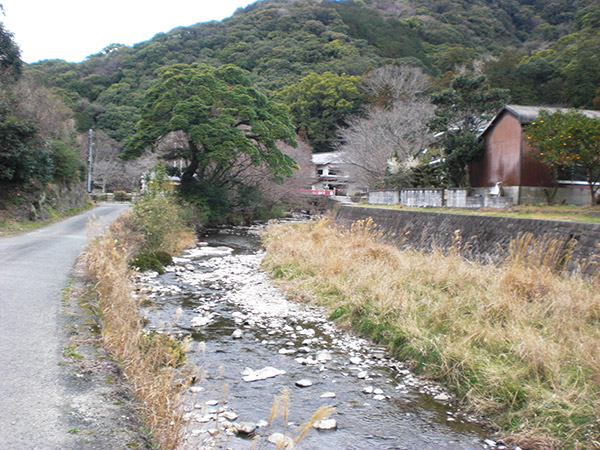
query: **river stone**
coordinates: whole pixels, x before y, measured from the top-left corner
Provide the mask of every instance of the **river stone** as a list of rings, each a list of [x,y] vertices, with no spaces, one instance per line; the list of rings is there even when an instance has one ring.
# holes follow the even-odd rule
[[[335,419],[325,419],[313,424],[313,427],[319,430],[333,430],[337,428],[337,423]]]
[[[451,398],[446,394],[444,393],[440,393],[434,397],[435,400],[442,401],[447,401]]]
[[[243,331],[238,329],[237,329],[232,333],[232,337],[235,339],[241,339],[243,336]]]
[[[363,393],[368,394],[372,394],[374,390],[373,386],[368,386],[363,389]]]
[[[324,362],[332,360],[332,356],[330,352],[324,350],[317,353],[316,358],[316,360],[320,362]]]
[[[307,379],[302,379],[295,382],[296,386],[301,387],[309,387],[313,385],[312,381],[311,381]]]
[[[378,395],[374,395],[373,399],[379,401],[384,400],[386,398],[385,395],[377,394]]]
[[[376,395],[383,395],[384,393],[383,389],[377,388],[373,390],[373,393]]]
[[[192,317],[191,324],[193,327],[200,327],[204,326],[208,324],[213,320],[210,316],[198,316],[193,318]]]
[[[243,376],[243,380],[247,382],[260,381],[268,378],[272,378],[286,373],[285,371],[277,369],[273,367],[265,367],[265,368],[255,371],[247,367],[242,374]]]
[[[294,354],[298,352],[294,349],[291,349],[283,348],[279,350],[278,353],[284,355],[290,354]]]
[[[195,420],[200,423],[208,423],[209,421],[214,419],[214,416],[209,414],[208,415],[198,416],[195,417]]]
[[[333,392],[326,392],[319,397],[322,398],[335,398],[336,396],[337,395]]]
[[[233,424],[234,431],[238,434],[242,434],[246,435],[254,433],[257,427],[257,425],[253,423],[249,422],[241,422]]]
[[[358,365],[362,362],[361,358],[357,357],[353,357],[349,360],[351,364]]]
[[[360,371],[359,373],[358,371],[357,377],[360,379],[365,379],[368,375],[369,374],[365,371]]]
[[[238,416],[235,412],[231,411],[227,411],[223,413],[222,412],[221,417],[222,417],[229,421],[235,421],[238,417]]]
[[[272,433],[267,439],[267,441],[274,444],[279,448],[283,448],[294,449],[294,444],[293,439],[288,436],[285,436],[281,433]]]

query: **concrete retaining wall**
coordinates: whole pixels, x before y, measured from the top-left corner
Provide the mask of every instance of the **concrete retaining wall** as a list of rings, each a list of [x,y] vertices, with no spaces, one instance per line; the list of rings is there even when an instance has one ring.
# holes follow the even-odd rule
[[[393,239],[408,246],[429,250],[435,245],[447,249],[453,246],[458,229],[464,248],[465,256],[480,260],[495,261],[501,260],[508,249],[510,241],[526,233],[530,233],[539,238],[559,238],[566,241],[574,239],[573,260],[590,261],[600,256],[600,224],[594,224],[479,216],[413,211],[408,211],[362,207],[342,206],[337,213],[336,220],[345,225],[371,217],[378,226],[396,235]],[[597,271],[595,264],[588,271]]]
[[[379,190],[369,192],[368,196],[368,200],[369,204],[384,205],[390,205],[399,203],[399,190]]]

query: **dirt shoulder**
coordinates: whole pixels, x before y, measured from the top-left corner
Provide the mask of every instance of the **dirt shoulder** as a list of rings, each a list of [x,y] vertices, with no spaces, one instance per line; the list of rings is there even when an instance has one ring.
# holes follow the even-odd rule
[[[119,365],[111,359],[103,348],[96,317],[90,307],[92,296],[86,288],[79,271],[75,271],[70,283],[63,291],[61,314],[63,352],[62,369],[64,373],[64,391],[70,394],[67,404],[70,410],[65,412],[69,428],[68,448],[87,449],[123,449],[136,448],[141,449],[150,448],[145,431],[137,415],[135,404],[127,383],[123,378]]]

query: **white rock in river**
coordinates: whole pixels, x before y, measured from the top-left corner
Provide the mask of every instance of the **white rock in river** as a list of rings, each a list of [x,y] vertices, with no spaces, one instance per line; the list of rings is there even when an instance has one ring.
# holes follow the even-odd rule
[[[377,394],[378,395],[374,395],[373,399],[379,401],[384,400],[386,398],[385,395]]]
[[[333,392],[326,392],[319,397],[322,398],[335,398],[336,396],[337,395]]]
[[[236,433],[241,434],[250,434],[254,432],[256,430],[257,426],[256,424],[249,422],[241,422],[233,424],[233,427]]]
[[[285,354],[294,354],[298,352],[294,349],[283,348],[278,351],[279,354],[287,355]]]
[[[362,362],[361,358],[357,357],[351,357],[349,361],[350,361],[351,364],[357,365],[361,363]]]
[[[330,352],[324,350],[319,352],[318,352],[316,356],[316,360],[320,362],[323,362],[332,360],[332,356]]]
[[[332,430],[337,428],[337,423],[335,419],[324,419],[314,424],[313,427],[319,430]]]
[[[227,420],[229,421],[233,421],[237,419],[238,417],[238,416],[235,412],[231,411],[227,411],[221,414],[221,416]]]
[[[363,389],[363,393],[368,394],[372,394],[374,390],[373,386],[368,386]]]
[[[434,397],[435,400],[442,401],[447,401],[451,398],[446,394],[444,393],[440,393]]]
[[[383,389],[377,388],[373,390],[373,393],[376,395],[383,395],[384,393]]]
[[[367,377],[368,375],[369,374],[365,371],[361,371],[359,372],[358,372],[357,376],[359,379],[363,379]]]
[[[243,380],[247,382],[252,382],[274,377],[285,374],[286,372],[282,370],[277,369],[273,367],[265,367],[265,368],[255,371],[247,367],[242,374],[243,376]]]
[[[267,439],[267,441],[274,444],[279,448],[285,448],[294,449],[294,443],[292,437],[286,436],[281,433],[272,433]]]
[[[243,336],[243,331],[238,329],[237,329],[232,333],[232,337],[235,339],[241,339]]]
[[[200,327],[204,326],[208,324],[213,320],[210,316],[198,316],[193,318],[192,317],[191,324],[193,327]]]
[[[309,387],[313,385],[312,381],[311,381],[307,379],[302,379],[295,382],[296,386],[303,387]]]

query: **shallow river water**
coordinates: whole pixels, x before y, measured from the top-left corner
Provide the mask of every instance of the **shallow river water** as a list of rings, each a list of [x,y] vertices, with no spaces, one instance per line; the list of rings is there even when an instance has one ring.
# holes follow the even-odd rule
[[[322,309],[288,301],[259,268],[262,257],[257,228],[238,228],[216,231],[203,237],[200,244],[177,258],[164,275],[148,274],[140,275],[139,284],[150,300],[146,309],[148,327],[182,336],[189,335],[196,341],[205,343],[205,352],[189,353],[204,374],[203,379],[191,387],[186,399],[187,438],[185,448],[251,448],[252,440],[232,432],[232,427],[241,423],[259,425],[254,434],[260,436],[258,448],[275,448],[265,440],[274,432],[284,433],[284,425],[280,418],[269,427],[264,425],[270,414],[273,398],[287,388],[290,396],[287,434],[293,438],[297,426],[307,421],[320,406],[329,405],[335,408],[336,428],[331,430],[312,430],[296,447],[307,449],[467,449],[505,448],[492,440],[481,427],[449,405],[452,397],[439,386],[419,380],[402,363],[389,358],[385,350],[336,327]],[[273,377],[254,381],[265,367]],[[296,382],[308,379],[308,387],[299,387]]]

